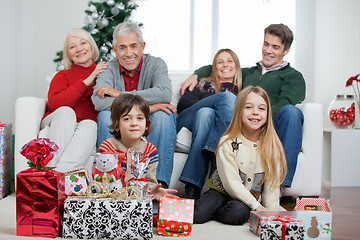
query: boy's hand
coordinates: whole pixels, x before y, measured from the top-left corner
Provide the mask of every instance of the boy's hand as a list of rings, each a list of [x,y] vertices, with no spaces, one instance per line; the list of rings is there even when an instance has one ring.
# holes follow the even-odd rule
[[[155,200],[160,201],[160,196],[163,195],[174,195],[170,193],[177,193],[177,190],[173,189],[166,189],[162,188],[160,183],[148,191],[149,195],[150,195],[152,200]]]

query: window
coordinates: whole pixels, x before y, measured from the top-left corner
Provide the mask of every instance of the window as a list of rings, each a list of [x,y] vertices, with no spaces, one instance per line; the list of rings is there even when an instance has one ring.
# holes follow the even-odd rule
[[[248,67],[252,66],[261,59],[261,48],[263,41],[263,31],[270,23],[285,23],[295,34],[295,0],[140,0],[136,1],[139,6],[133,15],[133,20],[144,24],[142,29],[146,43],[145,52],[157,57],[164,59],[171,73],[191,73],[196,69],[204,65],[211,64],[213,56],[221,48],[230,48],[236,52],[243,67]],[[294,65],[295,44],[293,43],[291,50],[284,59]]]

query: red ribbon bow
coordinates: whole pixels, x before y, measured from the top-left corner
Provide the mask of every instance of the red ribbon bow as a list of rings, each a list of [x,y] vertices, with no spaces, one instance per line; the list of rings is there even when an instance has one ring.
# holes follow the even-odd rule
[[[273,218],[268,220],[275,221],[280,221],[282,224],[281,236],[281,240],[285,240],[286,230],[286,223],[291,222],[299,222],[299,220],[292,219],[292,216],[285,216],[281,215],[277,215]]]
[[[139,181],[147,182],[147,179],[146,178],[142,178],[138,179],[136,178],[132,178],[128,180],[128,182],[132,181],[136,181],[141,182]]]

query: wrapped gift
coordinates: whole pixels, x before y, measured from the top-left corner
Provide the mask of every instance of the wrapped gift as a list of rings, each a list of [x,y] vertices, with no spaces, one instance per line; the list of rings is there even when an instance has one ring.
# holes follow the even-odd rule
[[[0,199],[4,198],[6,195],[10,193],[11,184],[12,162],[12,126],[13,125],[9,124],[0,123]]]
[[[69,238],[92,239],[150,239],[153,237],[152,208],[152,201],[149,199],[125,199],[103,198],[87,198],[69,197],[65,200],[64,211],[63,238]]]
[[[22,171],[17,174],[16,203],[16,221],[17,225],[16,229],[17,235],[22,236],[57,237],[61,235],[62,220],[63,212],[63,205],[65,197],[64,190],[64,174],[45,167],[47,163],[51,160],[53,156],[58,150],[58,146],[48,139],[37,139],[31,141],[22,148],[21,152],[29,161],[30,168]]]
[[[303,198],[301,199],[297,199],[296,206],[294,210],[294,216],[299,219],[303,221],[306,233],[305,234],[305,239],[331,239],[332,225],[332,210],[330,205],[330,201],[322,198]]]
[[[87,188],[89,184],[90,179],[86,169],[84,168],[80,168],[82,169],[75,169],[71,171],[65,173],[65,195],[68,196],[75,196],[86,195]]]
[[[291,211],[251,211],[250,214],[250,223],[249,221],[250,231],[251,231],[258,236],[260,236],[261,228],[261,223],[265,220],[269,219],[270,217],[278,215],[285,216],[293,216],[293,212]]]
[[[159,212],[157,228],[159,234],[169,236],[186,236],[190,235],[192,228],[193,223],[194,205],[194,199],[189,199],[181,198],[173,196],[161,196],[159,206]]]
[[[261,222],[260,227],[261,231],[260,232],[260,240],[271,240],[275,239],[288,240],[300,240],[304,239],[304,227],[301,221],[294,219],[290,216],[276,215],[265,220],[265,219]]]

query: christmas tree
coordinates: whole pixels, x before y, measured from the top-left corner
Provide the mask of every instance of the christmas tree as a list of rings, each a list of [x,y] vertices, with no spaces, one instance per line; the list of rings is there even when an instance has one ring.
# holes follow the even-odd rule
[[[96,43],[99,49],[100,53],[99,57],[96,61],[107,61],[115,57],[112,48],[112,37],[113,31],[116,25],[129,19],[132,13],[138,6],[131,0],[102,0],[98,1],[89,1],[88,7],[85,11],[86,15],[85,20],[85,26],[82,28],[90,32]],[[57,65],[56,70],[58,71],[64,69],[64,66],[62,60],[63,51],[59,51],[56,53],[57,57],[53,60]],[[143,24],[139,24],[140,26]]]

